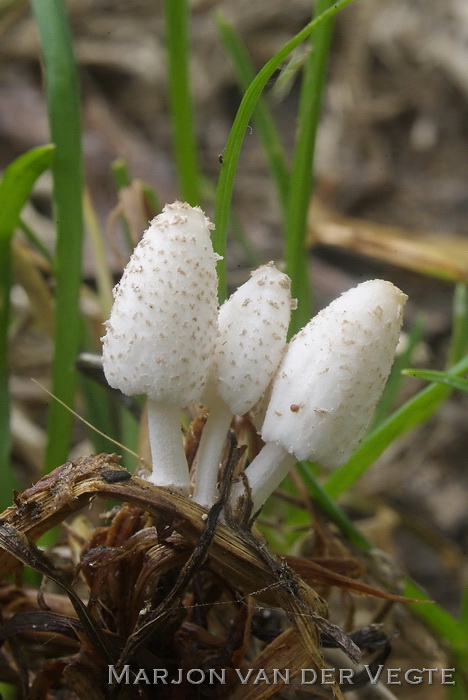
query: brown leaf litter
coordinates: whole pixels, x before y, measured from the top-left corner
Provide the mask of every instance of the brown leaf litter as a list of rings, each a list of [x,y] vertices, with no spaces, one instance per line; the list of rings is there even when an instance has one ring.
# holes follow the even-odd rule
[[[319,670],[326,667],[322,649],[339,647],[352,665],[358,663],[363,649],[370,649],[380,664],[390,651],[389,639],[376,625],[349,635],[328,619],[328,605],[311,585],[338,586],[359,593],[394,600],[399,597],[384,593],[322,565],[300,557],[279,558],[247,527],[226,517],[226,524],[218,519],[226,502],[233,469],[244,451],[231,444],[219,501],[208,513],[194,501],[133,476],[120,466],[117,455],[86,457],[64,464],[20,495],[0,517],[0,571],[3,579],[13,576],[16,584],[6,580],[0,588],[4,624],[0,636],[3,641],[1,675],[4,680],[13,679],[23,690],[23,696],[37,700],[55,697],[105,698],[154,697],[146,684],[140,684],[141,674],[164,668],[173,677],[194,669],[226,669],[225,685],[191,685],[187,683],[158,686],[157,698],[193,697],[245,699],[276,696],[293,697],[294,679],[305,668]],[[121,501],[108,515],[109,525],[95,528],[82,548],[78,566],[58,564],[34,543],[47,531],[97,498]],[[256,669],[267,676],[287,668],[293,683],[290,689],[280,677],[277,683],[256,684],[254,674],[244,684],[236,670]],[[57,586],[51,595],[20,582],[21,565],[27,565]],[[129,684],[109,686],[109,666],[118,674],[128,674]],[[264,629],[266,609],[276,622],[274,632]],[[330,688],[335,698],[343,697],[338,683]],[[66,526],[72,538],[74,526]]]

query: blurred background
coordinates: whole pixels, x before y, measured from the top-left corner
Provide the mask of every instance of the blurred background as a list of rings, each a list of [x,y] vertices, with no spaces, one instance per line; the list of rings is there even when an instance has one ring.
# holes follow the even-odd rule
[[[454,283],[468,281],[468,4],[462,0],[360,0],[338,15],[317,142],[314,197],[310,214],[310,261],[316,310],[360,280],[380,276],[391,280],[409,294],[407,326],[420,319],[423,327],[415,356],[418,366],[442,369],[446,365],[451,328]],[[106,237],[107,252],[117,280],[123,263],[116,240],[119,198],[110,169],[114,159],[124,158],[132,176],[153,186],[161,202],[171,202],[179,195],[171,145],[162,3],[145,0],[70,0],[67,5],[80,75],[86,183],[95,212]],[[350,510],[358,512],[367,536],[389,553],[455,615],[458,611],[468,548],[467,396],[456,392],[431,421],[390,448],[347,499]],[[220,11],[241,35],[257,70],[311,18],[311,0],[193,0],[191,32],[191,76],[201,168],[214,188],[220,171],[224,145],[242,96],[219,36],[212,13]],[[26,150],[49,141],[47,114],[37,32],[26,1],[0,0],[0,169]],[[14,463],[28,484],[43,471],[46,395],[29,380],[34,377],[47,387],[53,347],[50,335],[35,316],[27,284],[17,269],[13,291],[14,318],[11,339]],[[281,261],[283,247],[279,208],[258,137],[253,127],[246,135],[235,186],[233,207],[249,243],[230,237],[227,260],[232,288],[246,279],[253,262]],[[287,151],[293,147],[298,98],[299,50],[265,93]],[[24,217],[50,251],[54,249],[50,176],[40,180]],[[443,662],[443,651],[415,620],[404,627],[403,656],[413,650],[430,665]],[[145,213],[132,196],[120,203],[138,231],[146,226]],[[82,274],[92,287],[95,276],[92,249],[86,243]],[[86,454],[94,451],[83,429],[77,428],[75,454]],[[444,698],[442,689],[426,688],[420,696],[414,688],[410,697]],[[408,381],[403,399],[422,384]]]

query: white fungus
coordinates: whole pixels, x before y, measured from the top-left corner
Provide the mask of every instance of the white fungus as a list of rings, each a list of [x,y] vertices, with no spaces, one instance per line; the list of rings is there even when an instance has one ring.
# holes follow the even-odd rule
[[[361,284],[345,293],[320,312],[290,342],[273,383],[272,393],[261,432],[263,440],[267,443],[245,472],[249,482],[255,513],[297,460],[310,459],[330,468],[343,464],[354,451],[367,429],[390,372],[399,338],[406,295],[388,281],[372,280]],[[241,494],[243,489],[240,483],[233,488],[234,502]]]
[[[114,293],[114,302],[103,341],[103,365],[108,384],[127,395],[144,394],[148,397],[149,433],[154,471],[149,479],[156,484],[188,492],[189,478],[180,429],[179,410],[199,400],[206,384],[216,340],[217,326],[217,296],[216,255],[213,251],[210,236],[211,224],[200,208],[177,202],[164,207],[163,212],[152,221],[135,250]]]
[[[275,373],[285,348],[291,309],[295,304],[291,299],[289,278],[270,263],[255,270],[248,281],[239,288],[220,308],[218,320],[218,335],[209,382],[203,400],[210,409],[209,417],[202,436],[197,456],[197,472],[194,496],[196,501],[207,507],[213,505],[217,492],[216,484],[220,458],[227,431],[233,414],[243,415],[249,411],[260,399]]]

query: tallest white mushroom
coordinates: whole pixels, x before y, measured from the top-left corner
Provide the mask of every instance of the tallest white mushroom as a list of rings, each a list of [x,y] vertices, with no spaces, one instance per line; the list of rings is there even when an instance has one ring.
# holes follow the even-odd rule
[[[217,287],[216,264],[218,257],[213,250],[210,237],[212,225],[200,208],[176,202],[165,206],[162,213],[153,220],[135,250],[114,293],[114,303],[103,341],[103,366],[108,383],[127,395],[144,394],[148,397],[149,434],[154,474],[149,479],[157,484],[188,493],[189,477],[181,436],[179,410],[198,401],[204,390],[216,341],[217,327]]]

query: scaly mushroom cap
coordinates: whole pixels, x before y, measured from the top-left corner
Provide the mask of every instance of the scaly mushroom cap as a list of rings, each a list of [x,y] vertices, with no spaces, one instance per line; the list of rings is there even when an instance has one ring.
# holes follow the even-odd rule
[[[278,270],[272,262],[260,267],[252,273],[251,278],[239,288],[221,307],[218,318],[218,335],[209,389],[215,388],[232,413],[242,415],[249,411],[260,398],[266,389],[278,366],[285,348],[291,308],[295,306],[290,295],[290,278]],[[207,401],[209,406],[209,391]]]
[[[324,467],[335,467],[344,463],[355,449],[366,431],[391,369],[400,332],[406,295],[388,281],[372,280],[361,284],[345,293],[320,312],[291,341],[274,381],[272,395],[262,430],[263,440],[280,444],[299,460],[310,459],[320,462]]]
[[[208,374],[216,341],[217,325],[217,286],[216,263],[218,257],[213,250],[209,233],[213,227],[200,208],[177,202],[165,206],[162,213],[154,218],[135,250],[114,293],[114,303],[103,341],[103,362],[105,375],[110,386],[119,389],[126,395],[145,394],[152,400],[183,407],[193,404],[200,399]]]

